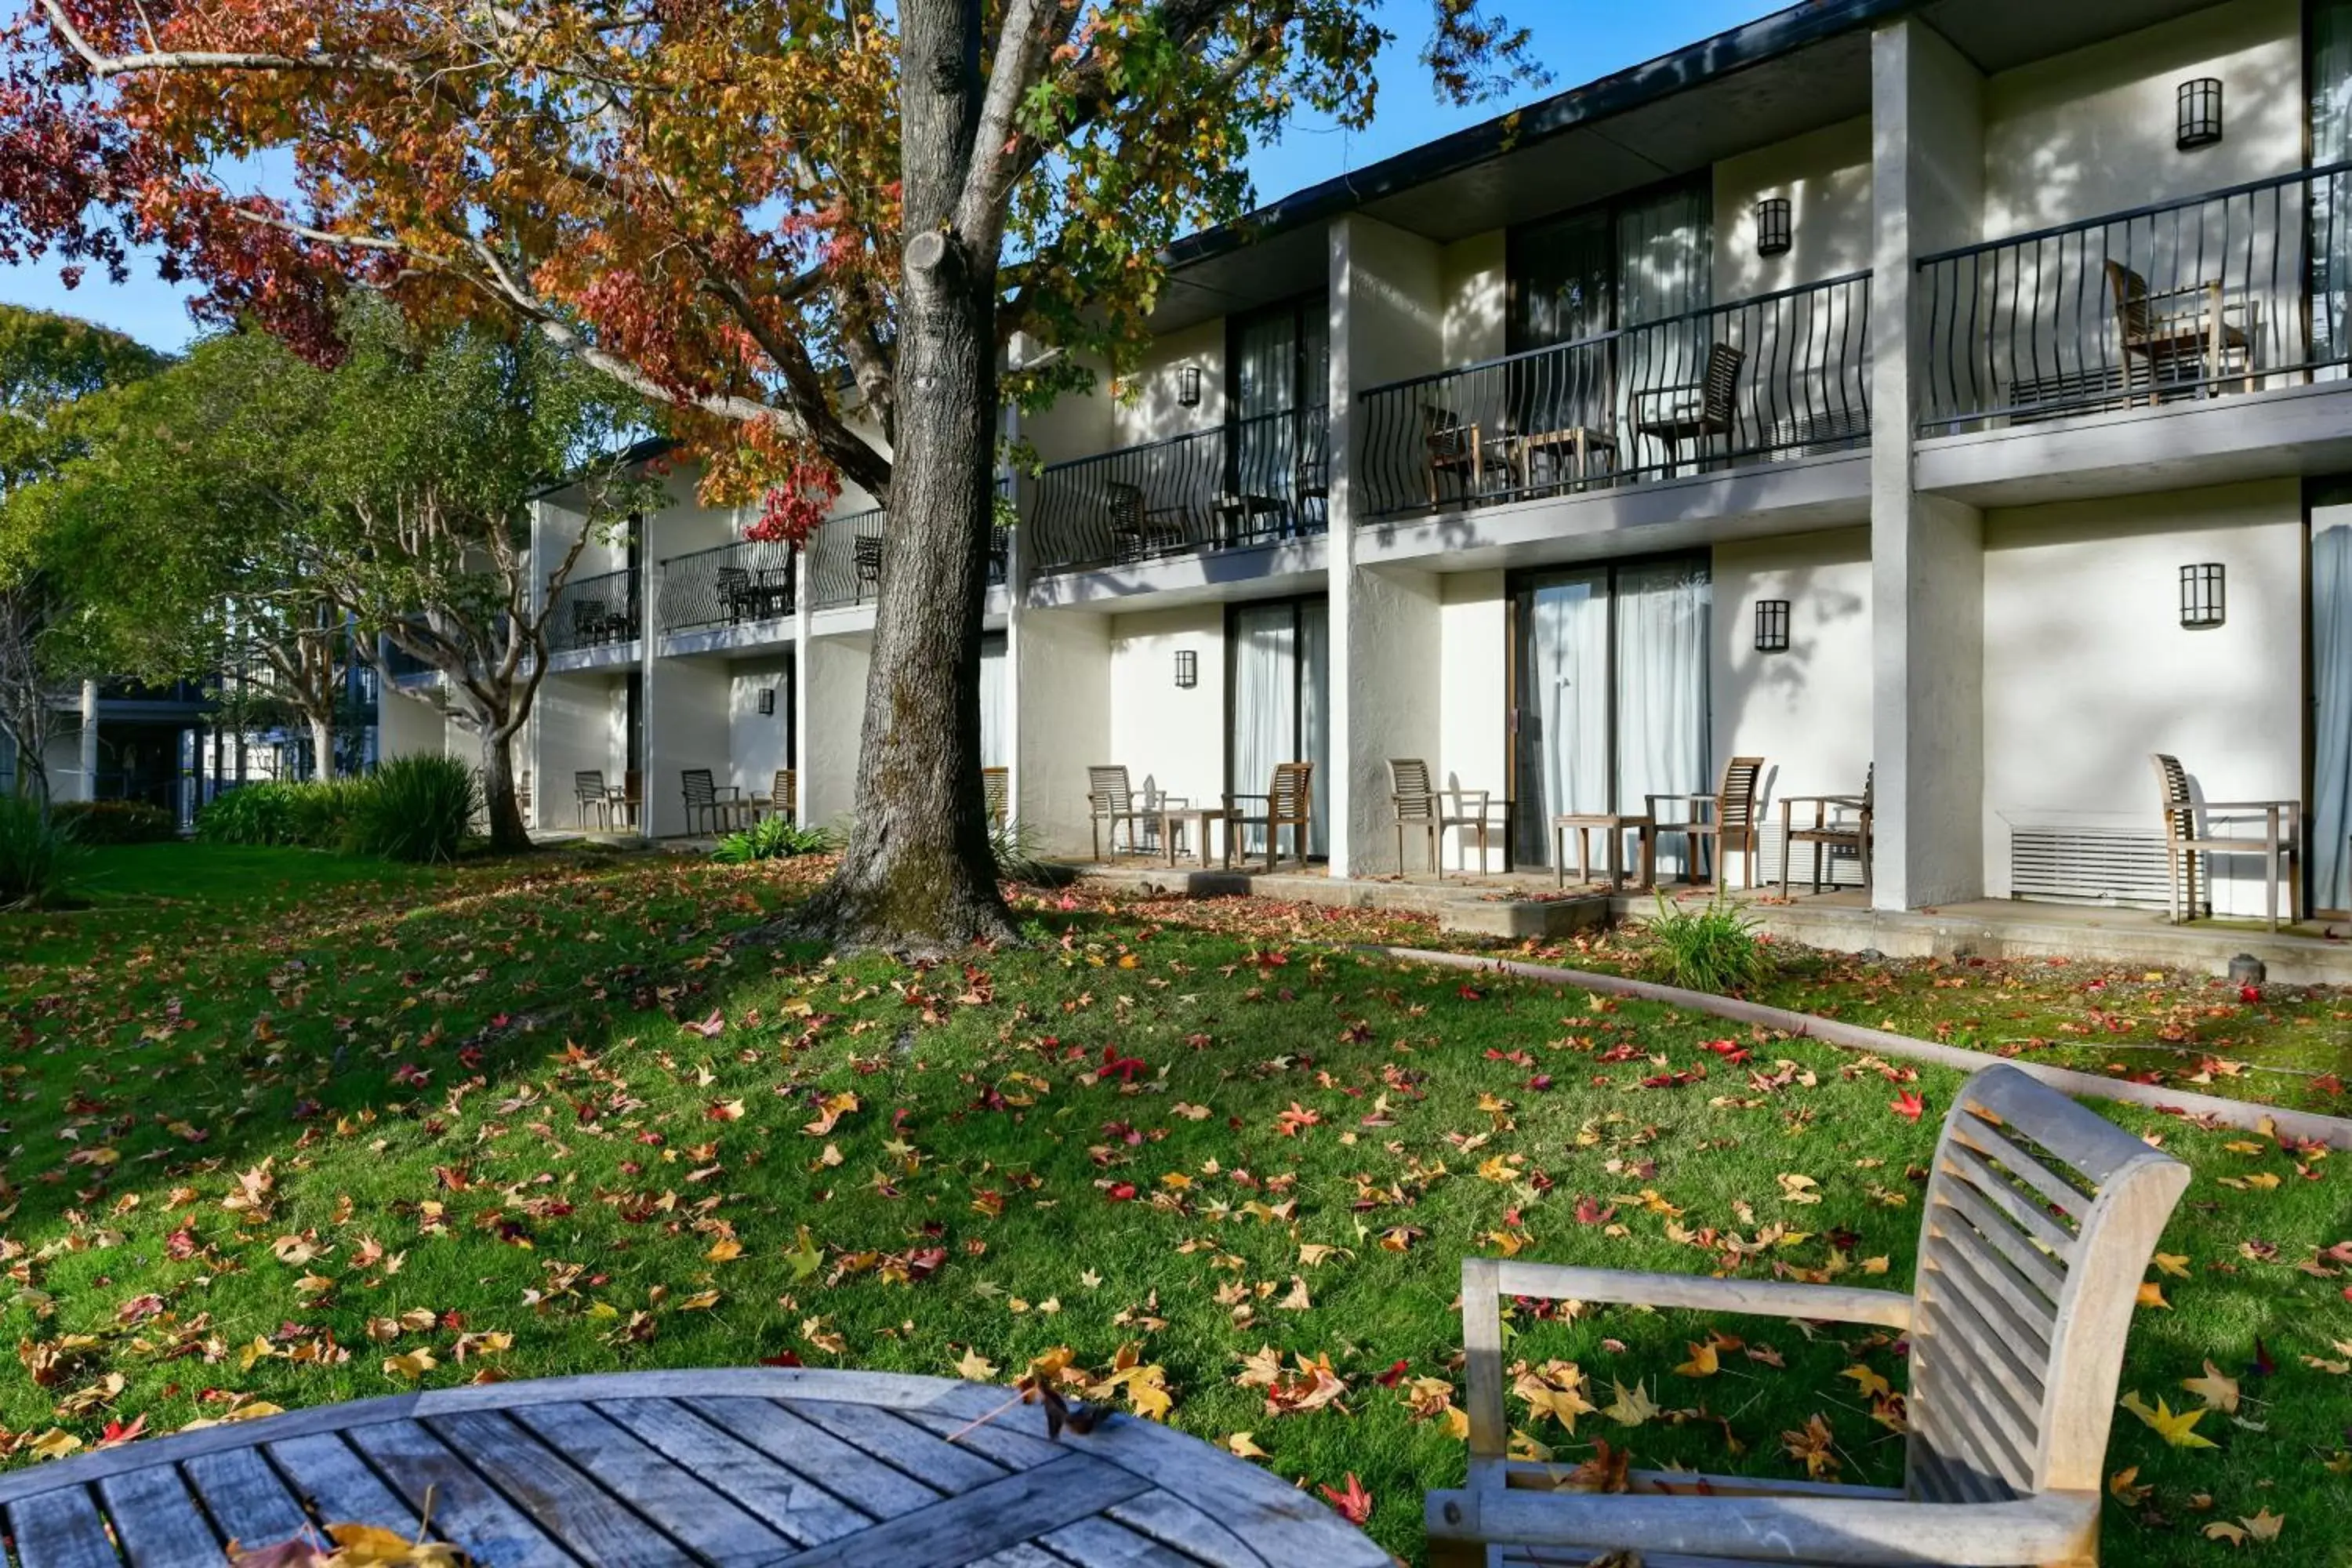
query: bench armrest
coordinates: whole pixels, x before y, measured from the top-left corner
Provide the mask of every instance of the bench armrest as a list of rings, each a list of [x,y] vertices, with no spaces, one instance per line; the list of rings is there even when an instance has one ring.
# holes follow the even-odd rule
[[[1704,1558],[1836,1563],[1983,1565],[2090,1561],[2096,1537],[2101,1500],[2097,1493],[2048,1492],[2004,1503],[1953,1504],[1818,1497],[1605,1495],[1494,1488],[1431,1492],[1425,1501],[1425,1526],[1429,1539],[1606,1550],[1637,1542],[1643,1551]]]
[[[1914,1303],[1909,1295],[1866,1288],[1817,1285],[1774,1279],[1750,1279],[1642,1272],[1472,1258],[1463,1264],[1465,1310],[1471,1294],[1483,1288],[1473,1277],[1482,1264],[1493,1269],[1491,1289],[1497,1296],[1567,1300],[1864,1323],[1907,1331]]]

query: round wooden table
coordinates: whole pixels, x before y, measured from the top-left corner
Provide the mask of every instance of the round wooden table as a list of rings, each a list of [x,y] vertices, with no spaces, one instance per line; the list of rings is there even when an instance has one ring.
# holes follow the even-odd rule
[[[975,1426],[1010,1391],[936,1378],[827,1370],[757,1368],[573,1377],[446,1389],[324,1406],[135,1444],[0,1475],[0,1507],[23,1568],[223,1568],[226,1540],[263,1546],[327,1523],[359,1521],[413,1536],[430,1491],[431,1533],[490,1565],[665,1564],[1024,1568],[1380,1568],[1390,1557],[1306,1492],[1200,1441],[1126,1414],[1111,1415],[1087,1434],[1048,1438],[1041,1408],[1020,1404]]]

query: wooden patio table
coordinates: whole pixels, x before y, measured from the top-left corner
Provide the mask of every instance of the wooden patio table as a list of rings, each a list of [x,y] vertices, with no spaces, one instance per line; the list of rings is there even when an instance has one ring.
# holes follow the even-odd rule
[[[1089,1432],[1049,1438],[1040,1407],[1005,1404],[1011,1391],[930,1377],[813,1369],[755,1368],[596,1375],[459,1387],[314,1408],[109,1449],[0,1476],[0,1510],[23,1568],[222,1568],[226,1540],[265,1546],[329,1523],[363,1522],[413,1537],[430,1494],[430,1532],[488,1565],[887,1565],[890,1568],[1068,1568],[1071,1563],[1164,1568],[1380,1568],[1390,1557],[1306,1492],[1200,1441],[1127,1414],[1110,1414]]]

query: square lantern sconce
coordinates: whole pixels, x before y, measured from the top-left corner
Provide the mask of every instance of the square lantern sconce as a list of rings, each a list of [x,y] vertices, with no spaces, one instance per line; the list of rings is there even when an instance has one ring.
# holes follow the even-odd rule
[[[1791,601],[1781,599],[1759,600],[1756,608],[1754,647],[1758,652],[1773,653],[1789,651]]]
[[[1762,257],[1774,257],[1785,254],[1792,247],[1792,208],[1790,200],[1782,196],[1760,199],[1754,207],[1758,254]]]
[[[1182,406],[1190,408],[1198,406],[1201,401],[1202,390],[1202,372],[1198,366],[1189,364],[1181,367],[1180,374],[1180,402]]]
[[[756,705],[758,713],[762,717],[772,716],[775,711],[775,702],[776,693],[774,688],[762,688],[757,691]]]
[[[2207,629],[2221,626],[2225,618],[2225,569],[2221,563],[2207,563],[2185,565],[2180,568],[2180,625],[2187,629]]]
[[[1196,687],[1198,679],[1197,652],[1190,648],[1177,650],[1175,654],[1175,685],[1180,689],[1191,689]]]
[[[2177,148],[2185,151],[2217,143],[2222,139],[2222,83],[2220,78],[2195,78],[2181,83],[2178,90]]]

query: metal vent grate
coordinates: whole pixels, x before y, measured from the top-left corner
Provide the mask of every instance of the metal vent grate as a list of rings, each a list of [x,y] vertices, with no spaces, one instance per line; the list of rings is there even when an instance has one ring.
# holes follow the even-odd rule
[[[2153,832],[2075,826],[2014,826],[2011,844],[2011,895],[2019,899],[2160,910],[2168,907],[2169,892],[2163,837]]]

